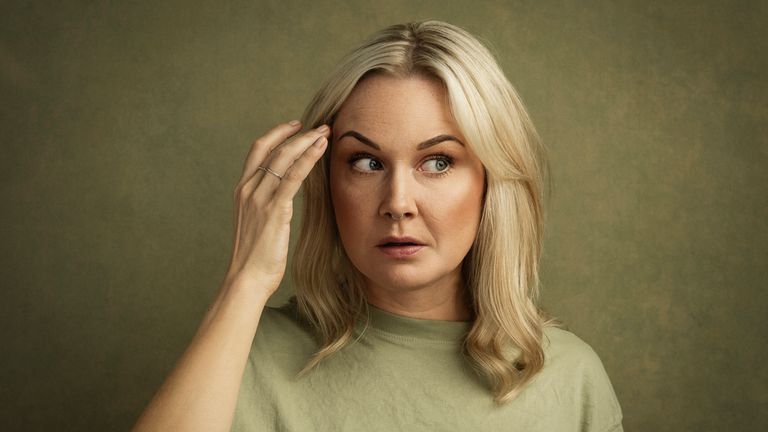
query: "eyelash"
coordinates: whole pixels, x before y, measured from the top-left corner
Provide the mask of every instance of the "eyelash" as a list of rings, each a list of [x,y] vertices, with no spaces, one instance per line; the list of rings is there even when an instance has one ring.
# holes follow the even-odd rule
[[[435,153],[428,158],[427,161],[436,160],[445,160],[449,165],[445,171],[439,172],[428,172],[428,175],[434,177],[443,177],[453,172],[454,158],[447,154],[443,153]],[[361,175],[371,175],[371,172],[364,172],[353,168],[354,163],[363,158],[370,158],[379,161],[374,156],[367,153],[354,153],[348,158],[348,163],[355,173]]]

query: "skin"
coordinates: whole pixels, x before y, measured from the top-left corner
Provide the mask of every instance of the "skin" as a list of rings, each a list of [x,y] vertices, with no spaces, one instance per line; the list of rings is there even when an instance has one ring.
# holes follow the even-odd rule
[[[446,92],[439,80],[420,76],[401,78],[384,75],[373,75],[360,81],[342,106],[333,125],[330,153],[330,183],[331,195],[342,244],[353,265],[365,276],[367,301],[375,306],[395,314],[422,319],[470,321],[473,315],[466,304],[465,282],[461,273],[461,264],[473,244],[480,220],[485,182],[485,173],[482,163],[469,149],[450,112]],[[388,257],[376,246],[389,235],[414,237],[427,246],[408,259]],[[418,143],[443,134],[451,135],[458,140],[448,140],[418,151]],[[378,151],[346,133],[352,129],[379,146]],[[367,153],[354,161],[348,161],[356,153]],[[441,152],[453,158],[452,163],[443,158]]]

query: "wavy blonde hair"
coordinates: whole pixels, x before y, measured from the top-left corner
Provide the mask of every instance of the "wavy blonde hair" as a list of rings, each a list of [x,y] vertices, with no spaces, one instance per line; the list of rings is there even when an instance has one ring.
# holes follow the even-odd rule
[[[325,123],[332,124],[339,109],[358,82],[369,74],[386,74],[401,78],[418,75],[438,78],[446,87],[451,111],[468,145],[482,162],[486,171],[486,188],[481,219],[476,239],[461,265],[474,317],[472,328],[463,342],[463,352],[477,372],[488,379],[496,404],[502,404],[513,399],[544,365],[543,327],[556,324],[537,305],[540,282],[538,272],[544,221],[542,187],[547,171],[544,149],[520,98],[486,47],[468,32],[454,25],[433,19],[390,26],[372,35],[359,47],[344,57],[310,102],[302,117],[302,124],[313,128]],[[303,184],[304,203],[302,225],[292,257],[292,272],[295,294],[289,301],[296,304],[300,314],[316,332],[319,348],[297,376],[302,376],[326,358],[342,349],[353,335],[357,318],[368,311],[362,276],[351,263],[341,244],[330,197],[328,152],[312,170]]]

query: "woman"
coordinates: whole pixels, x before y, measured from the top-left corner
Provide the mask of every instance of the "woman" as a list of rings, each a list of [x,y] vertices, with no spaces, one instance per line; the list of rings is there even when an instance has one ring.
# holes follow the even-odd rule
[[[342,61],[306,109],[302,120],[279,125],[254,142],[235,192],[236,228],[230,268],[193,341],[137,423],[135,430],[432,430],[621,431],[621,409],[598,355],[578,337],[560,328],[536,306],[543,217],[542,188],[545,171],[543,151],[524,106],[487,49],[466,31],[438,20],[392,26],[376,33]],[[285,274],[294,196],[304,184],[303,224],[294,255],[294,298],[279,309],[265,306]],[[312,127],[300,134],[301,123]]]

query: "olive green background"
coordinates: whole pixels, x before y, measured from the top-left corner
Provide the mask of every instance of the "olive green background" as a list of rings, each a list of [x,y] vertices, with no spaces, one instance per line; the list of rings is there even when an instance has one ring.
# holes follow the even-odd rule
[[[767,2],[593,2],[355,2],[351,1],[165,2],[15,2],[2,2],[0,37],[2,256],[0,430],[128,430],[190,340],[227,267],[232,237],[232,192],[251,142],[274,124],[296,118],[334,64],[373,30],[399,22],[433,17],[460,25],[487,42],[523,98],[550,153],[554,188],[549,204],[543,267],[543,305],[599,352],[621,402],[627,431],[755,431],[768,429],[768,378],[765,311],[768,307],[768,147]],[[279,303],[291,293],[289,279],[270,302]]]

